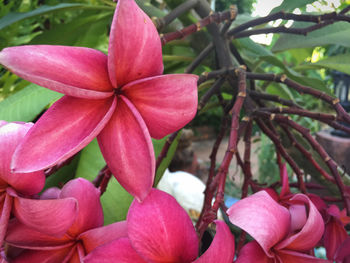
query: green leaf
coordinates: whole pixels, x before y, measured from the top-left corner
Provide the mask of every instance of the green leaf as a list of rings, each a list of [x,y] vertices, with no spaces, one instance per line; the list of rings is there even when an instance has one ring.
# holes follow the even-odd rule
[[[82,14],[71,22],[70,23],[54,25],[50,30],[45,31],[41,34],[34,38],[29,44],[45,44],[60,45],[81,46],[93,48],[98,46],[101,41],[105,41],[107,38],[107,28],[112,18],[112,12],[104,12],[100,14],[96,14],[90,15],[86,12],[83,12]]]
[[[274,13],[281,11],[290,12],[297,8],[304,7],[308,4],[315,2],[315,0],[292,0],[294,1],[288,0],[284,0],[282,4],[280,6],[276,7],[270,12],[271,14]]]
[[[284,99],[290,100],[294,100],[293,95],[289,89],[284,85],[281,85],[277,83],[272,83],[267,87],[266,92],[273,95],[276,95]]]
[[[52,91],[34,84],[31,84],[0,102],[0,119],[7,121],[22,121],[26,122],[34,120],[42,111],[49,103],[63,96],[62,94]]]
[[[112,10],[114,9],[110,7],[100,6],[86,5],[82,4],[68,3],[63,3],[56,5],[52,6],[48,6],[44,5],[34,10],[29,12],[19,13],[9,13],[5,16],[0,19],[0,30],[1,30],[15,23],[25,19],[32,18],[37,16],[41,16],[45,14],[61,11],[70,10],[90,9],[103,10]]]
[[[121,221],[126,219],[127,212],[133,198],[117,181],[113,176],[109,182],[105,193],[101,196],[101,201],[104,213],[104,224],[110,224],[117,221]],[[91,181],[95,179],[98,173],[106,164],[104,160],[96,139],[94,139],[81,153],[81,157],[78,164],[76,175],[76,177],[82,177],[87,179]]]
[[[235,43],[239,45],[238,46],[241,52],[245,53],[245,52],[249,51],[250,54],[248,55],[255,56],[273,56],[273,53],[269,50],[268,49],[263,47],[263,46],[256,43],[252,40],[249,38],[241,38],[243,39],[239,39],[235,40]]]
[[[289,49],[302,48],[320,46],[324,45],[335,44],[347,47],[350,47],[350,30],[349,23],[345,22],[338,22],[333,24],[312,32],[305,36],[290,34],[286,34],[282,35],[277,41],[272,49],[273,52],[277,52]],[[304,25],[301,27],[306,27],[312,25],[311,23],[294,23],[298,25]]]
[[[310,63],[302,65],[299,66],[294,69],[298,70],[310,69],[319,68],[326,68],[335,70],[346,73],[346,74],[350,74],[350,54],[343,54],[339,55],[330,57],[327,58],[314,63]]]

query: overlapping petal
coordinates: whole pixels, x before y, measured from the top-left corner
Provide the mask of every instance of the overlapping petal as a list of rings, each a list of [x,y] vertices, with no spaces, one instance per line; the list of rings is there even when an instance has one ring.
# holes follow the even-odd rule
[[[290,226],[290,216],[288,210],[272,199],[268,193],[264,191],[261,191],[239,201],[229,208],[227,212],[232,223],[250,234],[260,245],[268,256],[271,256],[270,248],[285,237],[289,230]]]
[[[339,247],[335,255],[335,259],[338,261],[341,261],[343,263],[349,263],[350,261],[350,235]]]
[[[101,245],[110,242],[110,241],[124,237],[127,237],[127,225],[126,221],[120,221],[122,222],[117,222],[112,224],[97,228],[89,230],[85,232],[78,237],[83,242],[86,253],[90,253],[92,250]]]
[[[279,251],[278,252],[278,256],[283,263],[331,263],[331,261],[326,260],[318,258],[302,253],[294,251],[288,250],[281,250]]]
[[[133,247],[142,257],[146,258],[151,262],[183,262],[181,263],[192,262],[196,258],[198,251],[198,239],[191,220],[184,210],[176,201],[173,197],[166,193],[156,189],[152,190],[142,203],[135,201],[131,205],[127,216],[128,228],[128,235]]]
[[[308,213],[307,221],[301,230],[295,234],[290,236],[282,241],[281,243],[276,246],[276,249],[288,249],[300,251],[306,251],[313,248],[321,238],[323,234],[324,230],[324,223],[322,217],[315,206],[306,195],[301,194],[297,194],[290,199],[292,202],[296,202],[304,204],[307,207]]]
[[[224,221],[217,220],[213,222],[215,222],[216,226],[216,233],[214,238],[210,246],[207,250],[201,257],[194,261],[194,263],[209,263],[216,262],[220,257],[220,263],[232,263],[234,258],[235,252],[235,244],[234,238],[229,228]]]
[[[139,200],[143,200],[150,191],[153,184],[155,168],[155,160],[152,142],[145,123],[137,110],[126,97],[120,96],[118,100],[118,106],[110,121],[98,136],[98,140],[103,156],[112,172],[122,186],[131,194]]]
[[[100,191],[94,187],[92,183],[87,180],[83,178],[78,178],[68,182],[62,189],[60,194],[60,198],[67,198],[72,197],[77,200],[78,204],[78,212],[74,222],[67,232],[70,236],[75,237],[79,234],[93,228],[99,227],[103,225],[103,214],[102,207],[100,201]]]
[[[37,172],[25,174],[11,173],[10,166],[12,157],[15,150],[18,145],[23,139],[29,130],[34,125],[30,123],[4,123],[0,128],[0,178],[16,190],[23,194],[27,194],[29,195],[38,193],[43,188],[45,181],[45,177],[43,172]]]
[[[131,245],[128,238],[120,238],[101,246],[97,248],[89,254],[84,258],[84,263],[112,263],[116,262],[121,263],[147,263],[134,249]]]
[[[108,70],[111,81],[114,87],[120,87],[129,82],[143,78],[159,75],[163,73],[162,53],[161,42],[157,31],[152,21],[137,5],[133,0],[119,0],[117,6],[112,23],[109,43],[108,56]]]
[[[123,93],[131,100],[142,116],[152,137],[158,139],[179,129],[186,125],[195,116],[197,109],[197,84],[198,76],[187,74],[175,74],[171,75],[165,75],[148,78],[143,79],[129,83],[122,88]]]
[[[12,162],[12,169],[16,172],[29,172],[46,169],[72,156],[88,144],[104,127],[112,115],[116,106],[116,102],[114,98],[99,100],[92,100],[73,98],[75,97],[64,96],[52,106],[49,109],[39,120],[31,130],[27,134],[23,141],[15,151]]]
[[[32,46],[22,46],[6,48],[0,52],[0,63],[14,73],[19,76],[29,81],[52,90],[72,96],[83,98],[97,99],[106,98],[113,95],[112,87],[109,81],[107,66],[107,56],[101,52],[93,49],[78,47],[40,45],[39,45]]]
[[[256,241],[252,241],[247,244],[241,249],[237,259],[235,262],[236,263],[274,263],[274,261],[272,258],[268,258],[265,253],[264,251]]]
[[[49,250],[51,251],[45,250],[39,251],[27,250],[23,252],[11,262],[16,263],[39,263],[37,262],[44,263],[63,262],[67,262],[66,260],[71,248],[68,247],[68,248],[56,250]]]
[[[49,200],[39,200],[16,197],[14,200],[14,207],[13,211],[17,219],[24,224],[40,232],[50,235],[58,237],[62,237],[66,232],[68,228],[72,226],[73,223],[76,219],[78,208],[77,201],[73,198],[69,198]]]

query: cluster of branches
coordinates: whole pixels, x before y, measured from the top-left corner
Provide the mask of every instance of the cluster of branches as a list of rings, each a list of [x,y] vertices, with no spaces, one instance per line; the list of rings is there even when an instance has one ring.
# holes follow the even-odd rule
[[[252,20],[229,30],[232,21],[236,18],[237,10],[233,5],[227,12],[213,13],[206,0],[188,0],[176,8],[166,16],[155,20],[156,27],[161,31],[170,23],[182,14],[192,9],[203,19],[196,23],[177,31],[161,35],[162,44],[188,36],[205,27],[212,36],[212,41],[193,61],[186,69],[186,73],[191,73],[214,51],[217,59],[216,70],[203,73],[198,82],[198,86],[208,80],[215,80],[213,84],[200,99],[198,109],[203,109],[212,97],[216,96],[220,103],[223,110],[221,126],[210,156],[211,162],[205,193],[205,200],[202,212],[196,226],[198,232],[201,237],[208,225],[215,219],[219,208],[226,209],[223,202],[226,178],[231,160],[235,157],[244,174],[244,182],[242,188],[242,198],[248,196],[249,186],[254,193],[264,187],[275,187],[279,184],[260,185],[253,179],[251,167],[251,152],[252,128],[254,124],[265,134],[269,137],[275,146],[278,166],[282,165],[283,159],[290,165],[299,180],[296,186],[303,194],[316,186],[305,181],[305,175],[302,169],[288,152],[282,142],[281,137],[286,136],[292,144],[316,169],[330,184],[335,184],[339,191],[340,199],[350,216],[350,190],[344,183],[339,172],[338,166],[311,134],[309,130],[291,119],[291,115],[303,116],[326,124],[336,129],[342,130],[350,134],[350,128],[343,123],[350,123],[350,117],[341,106],[338,99],[325,93],[303,85],[290,79],[285,75],[252,72],[242,58],[239,52],[231,40],[235,38],[240,38],[263,33],[283,33],[304,35],[338,21],[345,21],[350,22],[350,16],[345,14],[350,10],[350,5],[341,11],[320,15],[298,15],[290,13],[280,12]],[[319,99],[330,105],[334,110],[335,114],[328,114],[310,111],[299,106],[295,101],[283,99],[278,96],[262,92],[255,86],[258,80],[280,83],[301,94],[307,94]],[[288,28],[281,26],[271,28],[251,29],[252,27],[261,25],[278,19],[308,22],[312,24],[304,28]],[[218,169],[216,167],[218,149],[225,135],[229,131],[230,135],[226,153]],[[295,138],[299,133],[321,158],[328,168],[326,171],[314,158],[304,145]],[[106,166],[98,176],[95,183],[105,189],[110,174]],[[169,148],[177,134],[175,133],[169,137],[157,161],[157,168],[166,156]],[[221,91],[223,84],[230,85],[232,93],[232,100],[228,101],[223,98]],[[242,138],[245,146],[243,159],[237,149],[237,144]],[[326,200],[335,200],[331,197],[322,197]],[[246,115],[240,118],[241,111]],[[233,63],[238,60],[239,65]],[[105,174],[107,179],[102,179]]]

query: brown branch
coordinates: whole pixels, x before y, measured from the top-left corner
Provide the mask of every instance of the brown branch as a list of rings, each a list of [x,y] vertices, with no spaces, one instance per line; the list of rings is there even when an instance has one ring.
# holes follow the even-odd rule
[[[196,24],[193,24],[182,29],[177,31],[165,34],[161,34],[161,40],[163,46],[167,43],[176,39],[181,39],[189,35],[198,31],[212,23],[220,23],[227,20],[233,20],[235,19],[237,14],[237,10],[235,6],[231,6],[229,11],[214,13],[197,22]]]
[[[156,162],[156,172],[159,169],[160,165],[162,162],[166,157],[168,153],[170,147],[173,142],[177,136],[180,131],[175,131],[177,132],[172,133],[167,139],[162,149],[160,154],[159,154],[157,159]]]

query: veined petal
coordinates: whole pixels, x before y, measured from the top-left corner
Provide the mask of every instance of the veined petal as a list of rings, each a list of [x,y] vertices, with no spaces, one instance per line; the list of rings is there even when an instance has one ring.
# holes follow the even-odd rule
[[[114,98],[101,100],[90,100],[64,96],[51,107],[39,120],[27,134],[23,141],[15,151],[12,162],[12,169],[16,172],[28,173],[34,171],[46,169],[72,156],[88,144],[104,127],[109,120],[113,113],[117,102]]]
[[[3,194],[4,198],[2,206],[0,210],[0,246],[2,246],[6,234],[11,213],[13,204],[13,199],[10,195],[6,194]]]
[[[19,221],[15,219],[10,222],[8,228],[8,232],[5,239],[7,243],[16,247],[38,250],[55,250],[71,246],[75,243],[69,236],[65,235],[59,238],[45,234],[39,232],[19,222]]]
[[[31,123],[8,123],[0,126],[0,178],[6,182],[10,185],[17,191],[23,194],[31,195],[40,192],[44,185],[45,181],[45,176],[42,171],[31,173],[25,174],[11,173],[10,166],[12,157],[14,153],[16,148],[21,142],[29,130],[34,125]]]
[[[131,100],[142,116],[149,130],[151,137],[159,139],[171,133],[180,129],[193,119],[197,111],[197,84],[198,76],[189,74],[173,74],[171,75],[165,75],[148,78],[132,82],[123,87],[122,89],[125,95]]]
[[[325,227],[324,238],[324,246],[327,252],[327,258],[330,259],[334,259],[334,255],[337,250],[347,237],[348,236],[346,231],[340,220],[337,218],[331,217]]]
[[[166,193],[156,189],[152,190],[142,203],[134,200],[129,209],[127,217],[128,236],[132,245],[139,254],[149,261],[154,263],[173,262],[183,262],[181,263],[191,262],[196,258],[198,251],[198,239],[191,220],[183,208],[177,202],[173,197]]]
[[[26,250],[10,262],[17,263],[39,263],[37,262],[43,263],[64,262],[64,260],[71,249],[69,246],[68,248],[64,248],[53,250],[47,251],[49,250]]]
[[[92,183],[87,180],[83,178],[78,178],[68,182],[62,189],[60,194],[60,198],[65,198],[72,197],[77,200],[78,206],[78,212],[73,225],[69,228],[68,233],[70,236],[75,237],[80,234],[86,231],[103,225],[103,214],[102,207],[100,201],[100,191],[94,187]]]
[[[50,235],[57,237],[62,237],[73,223],[76,218],[78,210],[77,201],[73,198],[45,200],[28,199],[26,198],[16,197],[14,200],[14,213],[17,219],[24,224],[40,232],[45,234]]]
[[[288,250],[282,250],[278,251],[278,256],[283,263],[331,263],[332,261],[322,259],[311,256],[306,254]]]
[[[268,256],[271,256],[270,249],[272,247],[286,236],[290,227],[290,215],[287,209],[272,199],[268,193],[264,191],[261,191],[239,201],[230,207],[227,212],[232,223],[250,234],[260,245]]]
[[[302,203],[307,206],[308,216],[306,223],[300,231],[293,235],[292,235],[285,239],[274,248],[278,249],[288,249],[300,251],[306,251],[313,248],[321,238],[323,234],[324,230],[324,223],[321,215],[315,206],[306,195],[302,194],[295,194],[290,200],[298,204]]]
[[[287,167],[285,163],[282,166],[280,173],[280,175],[282,183],[282,187],[280,195],[281,199],[282,198],[291,193],[290,191],[289,184],[289,180],[288,176]]]
[[[113,95],[112,87],[109,81],[107,66],[107,56],[101,52],[93,49],[79,47],[36,45],[32,46],[22,46],[6,48],[0,52],[0,63],[14,73],[22,78],[52,90],[68,95],[82,98],[99,99],[109,97]]]
[[[90,253],[91,251],[97,247],[107,243],[113,240],[118,239],[123,237],[127,237],[127,225],[126,221],[120,221],[122,222],[117,222],[109,225],[89,230],[80,235],[79,239],[83,242],[86,253]]]
[[[342,263],[349,263],[350,261],[350,235],[339,247],[335,255],[335,259],[338,261],[340,261],[344,260],[344,262]]]
[[[117,6],[112,23],[108,51],[108,70],[111,81],[114,87],[120,87],[132,81],[162,74],[163,70],[161,42],[157,31],[152,21],[137,5],[133,0],[119,0]]]
[[[241,249],[237,259],[234,263],[273,263],[275,262],[273,258],[268,258],[264,251],[256,241],[253,241],[248,243]]]
[[[121,263],[146,263],[146,262],[134,249],[131,245],[128,238],[121,238],[112,241],[95,249],[84,258],[83,263],[114,263],[116,262]]]
[[[114,114],[110,121],[102,131],[98,137],[98,141],[103,155],[107,163],[113,174],[122,186],[132,195],[139,200],[143,200],[147,195],[151,189],[153,184],[155,169],[155,160],[152,142],[145,123],[140,115],[131,102],[127,98],[120,96],[118,100],[118,105]]]
[[[194,261],[194,263],[209,263],[216,262],[220,261],[220,263],[232,263],[234,258],[235,252],[235,244],[234,238],[229,228],[224,221],[217,220],[215,221],[216,227],[216,233],[212,242],[210,246],[207,250],[201,257]]]

